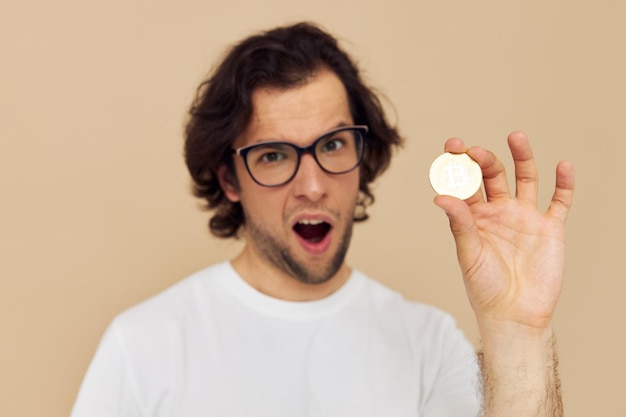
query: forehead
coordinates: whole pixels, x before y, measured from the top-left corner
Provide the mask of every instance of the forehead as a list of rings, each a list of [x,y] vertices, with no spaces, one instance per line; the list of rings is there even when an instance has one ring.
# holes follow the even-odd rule
[[[327,131],[337,126],[353,124],[348,97],[344,86],[340,79],[332,72],[327,70],[322,70],[303,84],[290,89],[266,88],[260,88],[254,91],[252,95],[253,113],[249,124],[238,146],[244,146],[259,142],[273,140],[283,140],[291,142],[305,144]]]

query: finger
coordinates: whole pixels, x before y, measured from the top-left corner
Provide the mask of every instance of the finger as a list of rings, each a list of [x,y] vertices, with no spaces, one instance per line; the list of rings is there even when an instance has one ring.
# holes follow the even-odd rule
[[[466,152],[466,146],[462,140],[458,138],[449,138],[444,145],[444,151],[457,154]]]
[[[508,144],[514,161],[516,185],[516,198],[521,201],[535,206],[537,202],[538,188],[538,179],[537,170],[532,150],[527,137],[523,132],[513,132],[508,137]]]
[[[558,218],[564,223],[572,204],[575,185],[575,178],[574,167],[572,163],[568,161],[562,161],[557,165],[556,174],[556,187],[548,211],[548,213]]]
[[[455,241],[459,263],[464,274],[471,268],[480,253],[480,246],[481,242],[477,226],[469,206],[462,201],[453,197],[444,195],[440,195],[434,198],[434,203],[438,206],[443,209],[448,217],[451,231]]]
[[[493,153],[482,148],[478,147],[472,147],[467,150],[468,155],[474,159],[478,163],[482,170],[483,180],[487,201],[491,201],[510,197],[509,189],[504,165]]]

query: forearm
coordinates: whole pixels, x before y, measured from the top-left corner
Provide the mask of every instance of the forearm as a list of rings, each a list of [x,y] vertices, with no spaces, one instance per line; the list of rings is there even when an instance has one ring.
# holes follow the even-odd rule
[[[484,417],[563,417],[563,408],[560,391],[560,382],[558,374],[558,361],[555,338],[550,328],[540,331],[529,331],[520,325],[498,325],[497,328],[481,326],[482,347],[478,354],[481,368],[484,399]]]

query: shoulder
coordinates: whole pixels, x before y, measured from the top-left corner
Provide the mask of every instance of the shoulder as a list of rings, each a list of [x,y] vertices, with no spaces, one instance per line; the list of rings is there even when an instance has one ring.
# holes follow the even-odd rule
[[[221,289],[221,281],[226,274],[233,273],[227,262],[223,262],[205,268],[190,275],[159,293],[120,313],[113,321],[113,326],[125,333],[148,330],[152,328],[157,329],[176,323],[180,324],[184,321],[201,317],[207,308],[207,300],[219,298],[219,293]]]
[[[361,274],[365,282],[362,295],[370,305],[371,319],[387,333],[393,333],[398,337],[405,340],[416,351],[424,353],[426,357],[443,356],[460,354],[465,355],[474,355],[474,350],[453,316],[437,307],[424,303],[406,299],[403,295],[375,280]]]
[[[409,324],[416,327],[433,326],[435,327],[443,325],[448,326],[456,326],[456,321],[450,314],[432,305],[416,301],[406,299],[402,294],[396,291],[358,271],[356,272],[364,282],[364,288],[365,294],[378,309],[397,318],[400,317]]]

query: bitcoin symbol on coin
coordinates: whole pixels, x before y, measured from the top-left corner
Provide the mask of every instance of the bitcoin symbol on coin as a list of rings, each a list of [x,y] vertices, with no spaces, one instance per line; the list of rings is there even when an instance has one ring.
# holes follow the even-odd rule
[[[448,186],[456,190],[462,189],[464,187],[468,184],[469,180],[467,172],[464,166],[452,159],[445,167],[448,177]]]

